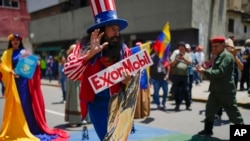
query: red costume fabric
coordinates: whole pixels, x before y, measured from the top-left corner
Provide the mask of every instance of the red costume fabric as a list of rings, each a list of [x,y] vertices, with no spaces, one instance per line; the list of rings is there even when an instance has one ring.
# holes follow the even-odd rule
[[[67,141],[69,137],[69,134],[65,131],[61,129],[55,129],[57,128],[52,129],[47,126],[45,114],[45,108],[44,101],[41,88],[40,71],[40,67],[37,67],[34,74],[33,78],[28,81],[29,85],[29,90],[32,95],[31,94],[32,102],[32,106],[37,123],[44,132],[48,134],[57,134],[58,136],[57,138],[52,141]]]

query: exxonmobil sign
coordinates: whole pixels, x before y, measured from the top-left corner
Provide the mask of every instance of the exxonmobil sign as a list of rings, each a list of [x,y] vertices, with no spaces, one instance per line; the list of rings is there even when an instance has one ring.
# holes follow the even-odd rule
[[[130,75],[132,75],[141,70],[152,65],[153,63],[152,59],[146,51],[147,50],[143,50],[139,52],[126,58],[103,70],[89,77],[88,79],[93,89],[96,94],[101,91],[114,85],[115,84],[119,83],[120,81],[124,80],[123,72],[126,70],[128,71]]]

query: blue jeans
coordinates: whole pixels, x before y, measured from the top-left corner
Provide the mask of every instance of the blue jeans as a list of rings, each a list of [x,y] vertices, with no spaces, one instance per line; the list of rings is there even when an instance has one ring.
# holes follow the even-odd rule
[[[200,74],[196,71],[194,71],[194,78],[195,84],[199,84],[199,82],[201,82]]]
[[[161,80],[151,79],[151,83],[153,84],[154,93],[153,96],[155,103],[159,106],[160,106],[160,102],[159,93],[160,88],[162,87],[163,91],[162,103],[161,103],[164,107],[165,105],[168,92],[168,82],[165,80]]]
[[[60,79],[61,88],[62,92],[63,101],[67,100],[66,99],[66,79]]]

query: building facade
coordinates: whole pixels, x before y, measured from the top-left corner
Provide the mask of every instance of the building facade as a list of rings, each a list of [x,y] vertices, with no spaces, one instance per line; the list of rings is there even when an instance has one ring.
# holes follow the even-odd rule
[[[228,36],[232,36],[234,37],[234,41],[236,46],[240,47],[244,46],[244,44],[245,40],[250,38],[250,0],[236,0],[238,1],[232,0],[228,0],[227,7],[227,18],[226,35]]]
[[[232,35],[237,39],[245,40],[246,38],[250,38],[249,23],[241,20],[242,14],[234,15],[239,13],[232,12],[232,15],[229,7],[231,0],[211,0],[207,1],[201,0],[159,0],[155,1],[149,0],[115,0],[118,17],[127,20],[129,24],[127,28],[121,32],[128,46],[133,46],[135,42],[139,40],[142,41],[155,40],[166,22],[170,23],[172,50],[176,48],[176,44],[180,41],[184,41],[191,44],[199,44],[204,46],[205,55],[209,53],[209,39],[214,36],[219,35],[229,36]],[[87,35],[86,31],[88,27],[95,23],[91,11],[88,1],[76,0],[52,0],[56,3],[44,8],[39,8],[31,10],[31,21],[29,27],[30,35],[30,39],[33,45],[34,49],[37,53],[45,52],[54,53],[58,52],[61,48],[67,48],[76,38],[80,38]],[[234,31],[228,30],[229,21],[229,19],[235,19]],[[240,7],[245,6],[245,0],[238,0],[241,1]],[[33,1],[33,5],[36,5],[35,0],[28,0],[28,1]],[[246,10],[243,14],[249,15]]]
[[[29,40],[29,24],[30,18],[27,8],[26,0],[14,0],[16,1],[8,0],[0,0],[0,46],[0,54],[2,54],[3,50],[7,48],[8,44],[8,42],[7,38],[9,34],[14,33],[19,33],[23,38],[23,43],[25,47],[31,50],[32,50],[32,46]]]

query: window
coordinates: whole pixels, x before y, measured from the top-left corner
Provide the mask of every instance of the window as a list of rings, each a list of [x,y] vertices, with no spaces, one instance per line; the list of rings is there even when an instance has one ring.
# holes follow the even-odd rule
[[[247,26],[244,26],[244,33],[247,33]]]
[[[229,19],[228,22],[228,32],[230,32],[234,33],[234,19]]]
[[[0,0],[0,7],[4,7],[15,8],[19,8],[19,2],[16,0]]]

